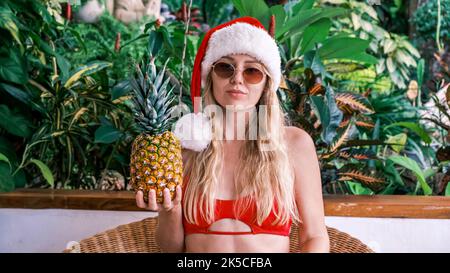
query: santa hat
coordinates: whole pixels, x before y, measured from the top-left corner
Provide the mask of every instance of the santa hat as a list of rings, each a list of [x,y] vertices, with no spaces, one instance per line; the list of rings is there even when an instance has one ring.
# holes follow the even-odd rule
[[[260,22],[255,18],[247,16],[241,17],[217,26],[211,29],[206,33],[197,53],[194,64],[191,82],[191,98],[194,108],[194,112],[197,113],[199,109],[195,102],[195,97],[201,97],[201,89],[205,87],[207,76],[211,69],[212,64],[224,56],[235,54],[246,54],[253,57],[265,65],[273,81],[275,90],[279,88],[281,77],[281,60],[277,45],[275,41]]]

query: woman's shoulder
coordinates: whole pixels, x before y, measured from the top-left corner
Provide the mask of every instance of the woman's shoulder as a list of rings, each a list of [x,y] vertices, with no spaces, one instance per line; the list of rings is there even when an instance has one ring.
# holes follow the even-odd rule
[[[314,142],[311,136],[304,130],[300,128],[293,126],[285,126],[284,129],[285,129],[286,143],[288,147],[289,150],[295,151],[298,149],[303,150],[308,147],[314,147]]]

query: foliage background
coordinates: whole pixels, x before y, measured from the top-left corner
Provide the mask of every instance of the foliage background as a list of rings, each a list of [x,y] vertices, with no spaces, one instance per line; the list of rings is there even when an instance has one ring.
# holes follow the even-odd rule
[[[367,2],[350,0],[290,1],[280,6],[277,1],[245,0],[193,1],[191,23],[187,30],[182,11],[183,0],[163,1],[176,18],[159,26],[152,17],[126,26],[105,12],[94,25],[67,19],[67,7],[54,0],[26,1],[7,0],[0,3],[0,34],[3,38],[0,48],[0,191],[7,191],[23,187],[90,189],[99,188],[101,181],[112,175],[128,181],[130,145],[136,135],[130,102],[129,77],[133,75],[134,65],[147,56],[149,50],[157,56],[156,63],[160,68],[168,58],[168,75],[183,103],[190,107],[189,90],[190,77],[196,52],[206,29],[239,16],[248,15],[256,17],[268,28],[272,14],[276,19],[275,38],[280,48],[285,83],[277,92],[291,124],[304,129],[315,139],[321,166],[324,193],[367,194],[450,194],[448,130],[443,120],[448,114],[448,99],[440,102],[439,112],[428,120],[424,120],[425,103],[434,101],[438,92],[448,85],[449,75],[445,60],[448,55],[448,48],[439,49],[437,41],[448,41],[448,0],[442,1],[441,21],[437,19],[435,1],[429,1],[410,15],[408,1],[383,1],[382,6],[371,6]],[[430,20],[424,20],[428,10],[433,10]],[[436,38],[437,24],[441,30]]]

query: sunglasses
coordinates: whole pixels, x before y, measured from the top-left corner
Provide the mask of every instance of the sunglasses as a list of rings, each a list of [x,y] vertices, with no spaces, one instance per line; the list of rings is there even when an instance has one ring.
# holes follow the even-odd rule
[[[220,78],[227,79],[234,76],[237,70],[234,65],[229,63],[223,62],[218,62],[212,65],[213,70]],[[257,84],[261,82],[263,80],[264,76],[264,72],[259,69],[255,67],[248,67],[244,69],[243,73],[243,77],[246,82],[252,84]]]

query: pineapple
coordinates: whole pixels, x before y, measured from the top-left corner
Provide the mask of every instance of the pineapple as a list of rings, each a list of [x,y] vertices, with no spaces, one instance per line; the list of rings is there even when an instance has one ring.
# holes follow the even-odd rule
[[[171,105],[174,98],[172,90],[168,90],[169,77],[164,80],[167,61],[161,71],[157,74],[154,58],[152,58],[148,65],[142,65],[142,70],[137,64],[136,73],[138,75],[131,79],[131,84],[133,92],[134,118],[141,132],[133,142],[130,161],[131,186],[135,191],[142,190],[144,194],[144,200],[148,203],[148,194],[151,189],[155,189],[158,204],[163,202],[163,189],[169,188],[172,201],[175,194],[176,186],[182,183],[182,167],[181,147],[179,139],[169,130],[172,120],[171,114],[174,109]]]

